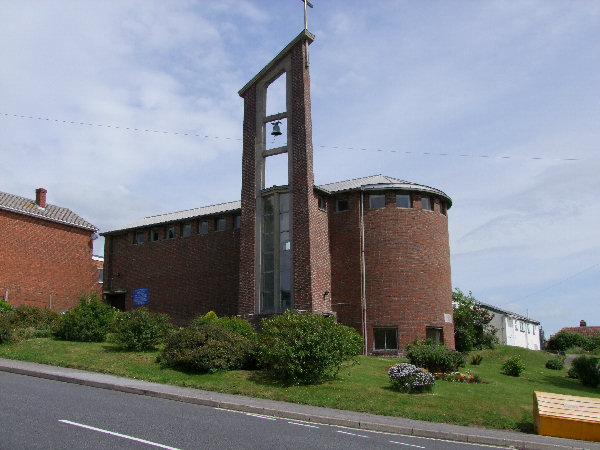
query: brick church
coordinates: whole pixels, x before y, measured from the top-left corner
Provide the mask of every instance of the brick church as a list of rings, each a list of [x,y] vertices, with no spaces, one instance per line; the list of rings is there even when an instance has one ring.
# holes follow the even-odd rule
[[[130,309],[137,305],[147,305],[149,309],[169,314],[176,323],[184,324],[213,309],[218,315],[238,315],[252,321],[290,309],[336,315],[338,322],[355,327],[365,339],[365,353],[401,353],[413,340],[430,338],[454,349],[449,243],[447,213],[452,200],[441,190],[383,175],[377,175],[318,186],[314,185],[308,49],[315,36],[305,29],[239,91],[244,103],[241,201],[227,203],[145,218],[121,229],[105,232],[104,298],[117,308]],[[270,85],[284,79],[286,111],[267,115],[267,92]],[[267,185],[270,158],[287,161],[287,184]],[[276,135],[284,143],[276,147],[267,147],[268,134]]]

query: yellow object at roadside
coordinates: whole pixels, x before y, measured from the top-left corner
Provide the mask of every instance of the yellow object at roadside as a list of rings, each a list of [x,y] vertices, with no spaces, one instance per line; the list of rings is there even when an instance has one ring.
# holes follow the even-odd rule
[[[534,427],[536,433],[541,435],[583,440],[592,441],[600,441],[600,399],[542,392],[533,392],[533,405]]]

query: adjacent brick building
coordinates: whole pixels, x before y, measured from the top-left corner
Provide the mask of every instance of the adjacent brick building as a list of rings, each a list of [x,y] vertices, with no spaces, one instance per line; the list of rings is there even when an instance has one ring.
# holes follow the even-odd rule
[[[75,306],[81,296],[92,292],[101,293],[97,267],[92,259],[93,239],[98,229],[69,209],[46,203],[47,190],[38,188],[35,200],[7,193],[0,192],[0,295],[13,306],[28,305],[63,311]]]
[[[122,228],[105,233],[104,291],[106,300],[115,306],[128,309],[137,304],[147,304],[150,309],[168,313],[179,323],[187,323],[197,315],[213,310],[220,315],[239,315],[254,321],[290,309],[337,315],[339,322],[353,326],[366,338],[365,352],[402,352],[407,344],[417,339],[432,338],[454,349],[447,212],[452,200],[440,190],[382,175],[378,175],[319,186],[314,186],[308,47],[315,37],[305,29],[247,84],[238,92],[244,100],[244,109],[241,201],[146,218]],[[286,111],[267,114],[267,89],[277,80],[284,80]],[[268,185],[269,158],[285,158],[288,181],[280,185]],[[282,141],[280,145],[267,147],[268,126],[273,126],[272,136]]]

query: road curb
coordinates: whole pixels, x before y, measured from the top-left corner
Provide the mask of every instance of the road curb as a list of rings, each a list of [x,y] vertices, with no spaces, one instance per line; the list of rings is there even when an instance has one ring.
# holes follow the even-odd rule
[[[529,435],[499,430],[491,430],[496,434],[508,433],[511,437],[502,437],[486,435],[484,430],[477,434],[440,430],[429,428],[390,423],[386,420],[375,422],[371,420],[357,420],[323,414],[305,413],[283,408],[268,407],[241,402],[226,401],[200,396],[203,391],[124,378],[113,375],[82,371],[80,376],[59,373],[61,369],[67,371],[80,370],[48,366],[31,363],[15,362],[15,364],[35,364],[36,368],[16,367],[0,363],[0,371],[29,376],[140,395],[248,413],[256,414],[320,424],[419,437],[483,445],[538,450],[585,449],[600,449],[600,445],[591,442],[575,441],[531,435],[538,439],[528,439]],[[94,375],[114,378],[122,382],[101,381],[92,379]],[[127,380],[155,386],[156,388],[131,386],[127,384]],[[190,390],[197,394],[168,392],[169,389]],[[240,396],[239,398],[248,401],[256,400]],[[218,398],[219,393],[211,393]],[[277,402],[285,406],[286,402]],[[391,419],[386,416],[382,416],[383,419]],[[441,425],[432,423],[432,426]],[[443,425],[449,428],[454,426]]]

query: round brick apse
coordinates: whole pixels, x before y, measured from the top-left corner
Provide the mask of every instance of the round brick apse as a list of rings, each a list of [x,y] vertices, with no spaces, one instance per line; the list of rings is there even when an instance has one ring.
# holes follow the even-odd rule
[[[348,211],[333,213],[330,231],[332,235],[332,286],[334,307],[339,321],[366,332],[366,353],[403,354],[408,343],[430,338],[454,350],[454,332],[452,320],[452,295],[447,211],[450,198],[434,195],[430,192],[410,192],[382,190],[363,192],[364,252],[364,302],[362,298],[362,258],[359,240],[361,229],[360,192],[353,192],[346,196],[348,203]]]

